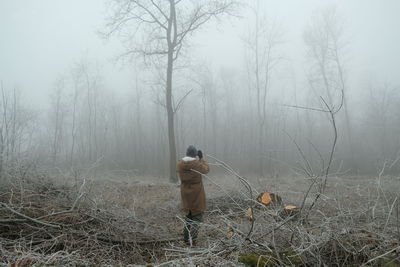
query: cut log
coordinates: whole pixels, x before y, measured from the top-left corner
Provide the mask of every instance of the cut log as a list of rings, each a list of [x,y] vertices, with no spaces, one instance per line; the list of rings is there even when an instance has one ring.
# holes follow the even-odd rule
[[[252,208],[248,208],[245,213],[245,217],[251,221],[254,220],[254,215],[253,210]]]
[[[280,196],[273,193],[266,192],[262,192],[257,198],[257,201],[265,206],[280,206],[282,203],[282,199]]]
[[[300,209],[298,206],[292,205],[286,205],[283,209],[279,214],[279,215],[281,218],[294,217],[298,215],[299,215]]]
[[[226,233],[226,237],[227,239],[231,239],[233,237],[234,233],[233,231],[230,231]]]

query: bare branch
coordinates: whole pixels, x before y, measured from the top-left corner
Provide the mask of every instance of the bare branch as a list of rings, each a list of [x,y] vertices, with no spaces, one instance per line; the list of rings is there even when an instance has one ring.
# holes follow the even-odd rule
[[[174,113],[176,113],[179,109],[184,101],[190,94],[193,90],[192,88],[191,90],[190,90],[179,100],[174,109]]]
[[[7,204],[0,202],[0,206],[2,206],[11,212],[29,221],[42,225],[54,228],[56,228],[60,229],[61,227],[61,226],[41,221],[37,219],[32,218],[17,211],[8,206]],[[11,222],[7,220],[3,222]],[[13,222],[12,220],[10,221]]]

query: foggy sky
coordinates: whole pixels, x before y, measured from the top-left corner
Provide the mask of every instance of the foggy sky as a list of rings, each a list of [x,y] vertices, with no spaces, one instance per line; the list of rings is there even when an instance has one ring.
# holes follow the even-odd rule
[[[23,99],[33,105],[41,105],[48,102],[49,93],[57,76],[68,73],[73,63],[84,59],[93,60],[101,65],[105,87],[122,93],[131,90],[133,69],[128,65],[114,64],[112,59],[124,50],[116,37],[107,42],[96,33],[104,26],[107,12],[105,1],[95,0],[38,0],[34,1],[24,0],[0,0],[0,78],[7,89],[15,87],[23,92]],[[339,14],[343,17],[349,41],[349,60],[351,72],[355,77],[364,77],[370,75],[383,82],[399,85],[400,45],[400,18],[398,14],[400,7],[400,0],[353,0],[349,1],[339,0],[280,0],[263,2],[268,19],[281,24],[284,31],[285,47],[285,57],[290,60],[295,71],[302,75],[305,51],[302,35],[314,12],[328,6],[336,7]],[[212,63],[214,70],[223,67],[242,69],[244,59],[244,51],[242,39],[250,22],[249,12],[244,11],[240,14],[242,19],[231,18],[218,25],[214,23],[197,33],[191,44],[193,49],[188,53],[194,60]]]

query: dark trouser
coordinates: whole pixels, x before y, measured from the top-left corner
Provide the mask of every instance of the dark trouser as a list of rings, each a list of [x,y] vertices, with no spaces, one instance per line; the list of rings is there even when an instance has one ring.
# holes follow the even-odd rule
[[[198,233],[200,227],[200,223],[202,222],[203,217],[203,213],[192,215],[190,211],[189,213],[185,219],[185,223],[183,232],[184,236],[184,241],[186,242],[190,242],[191,244],[197,239]]]

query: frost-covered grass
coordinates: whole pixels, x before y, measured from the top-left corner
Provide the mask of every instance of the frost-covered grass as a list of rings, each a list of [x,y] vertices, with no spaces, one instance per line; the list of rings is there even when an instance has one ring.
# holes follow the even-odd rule
[[[168,183],[166,178],[138,175],[133,172],[113,171],[66,179],[61,177],[20,181],[16,178],[8,187],[2,187],[1,201],[13,209],[33,218],[37,218],[70,208],[78,198],[78,203],[73,211],[41,221],[64,226],[60,229],[50,229],[43,225],[28,221],[11,226],[1,222],[2,232],[0,241],[2,256],[0,262],[7,264],[26,262],[40,264],[53,263],[88,264],[94,261],[98,264],[162,264],[167,262],[173,266],[202,264],[231,266],[240,265],[238,258],[253,258],[259,255],[277,256],[273,264],[288,264],[289,259],[278,259],[287,253],[296,258],[296,264],[316,265],[346,265],[368,263],[378,264],[396,261],[400,237],[397,199],[400,181],[398,177],[383,176],[378,178],[341,176],[328,178],[327,190],[305,218],[304,214],[297,218],[280,218],[279,207],[271,208],[265,207],[252,200],[243,186],[234,176],[212,172],[204,180],[209,207],[202,225],[197,246],[190,248],[180,241],[184,215],[180,210],[180,190],[178,185]],[[252,187],[255,198],[263,190],[281,195],[283,204],[300,205],[311,181],[299,176],[261,178],[251,174],[247,178]],[[2,207],[0,220],[22,218]],[[312,189],[305,203],[304,212],[308,211],[317,191]],[[250,206],[254,207],[254,223],[244,215]],[[47,233],[54,238],[46,239]]]

